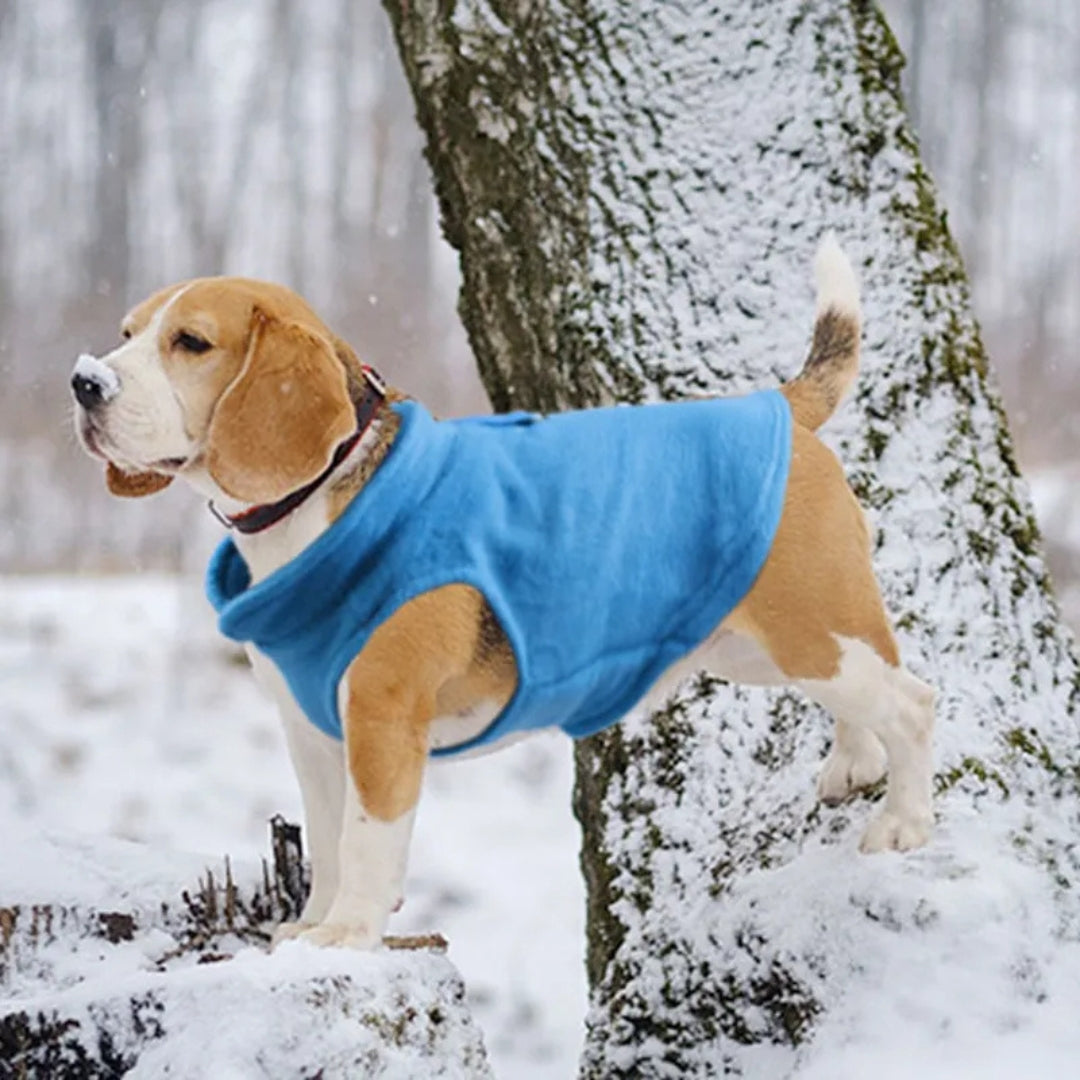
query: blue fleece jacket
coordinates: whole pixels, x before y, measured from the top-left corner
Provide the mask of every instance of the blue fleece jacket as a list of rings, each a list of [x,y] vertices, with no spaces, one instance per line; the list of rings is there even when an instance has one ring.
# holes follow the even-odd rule
[[[338,520],[297,557],[255,585],[231,538],[222,542],[208,567],[207,590],[225,636],[257,646],[277,663],[300,706],[320,730],[341,738],[336,688],[348,665],[380,624],[410,598],[447,583],[471,584],[484,595],[508,638],[516,660],[519,684],[512,699],[485,732],[465,743],[432,752],[449,755],[519,732],[555,725],[577,738],[599,731],[629,711],[669,665],[696,647],[749,590],[767,555],[780,517],[791,454],[791,417],[783,395],[769,390],[734,399],[562,413],[543,418],[529,413],[436,422],[418,403],[397,404],[402,424],[387,457]]]

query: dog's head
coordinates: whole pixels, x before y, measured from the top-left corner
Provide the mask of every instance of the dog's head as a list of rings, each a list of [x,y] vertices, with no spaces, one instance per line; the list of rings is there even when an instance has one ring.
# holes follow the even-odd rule
[[[349,347],[334,336],[304,301],[284,287],[238,278],[206,278],[166,288],[134,307],[121,322],[121,345],[102,357],[80,356],[72,375],[76,431],[87,452],[106,460],[108,489],[121,496],[142,496],[163,489],[179,474],[211,497],[223,494],[244,505],[275,501],[318,476],[330,462],[335,449],[355,428],[347,375],[360,367]]]

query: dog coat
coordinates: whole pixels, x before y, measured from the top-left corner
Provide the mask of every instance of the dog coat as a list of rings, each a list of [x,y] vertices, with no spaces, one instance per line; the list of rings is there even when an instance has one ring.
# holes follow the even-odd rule
[[[544,417],[523,413],[437,422],[416,402],[395,404],[402,425],[385,459],[338,519],[295,558],[255,585],[232,539],[222,541],[208,568],[207,592],[225,636],[254,644],[276,663],[306,716],[326,734],[343,737],[336,693],[342,676],[375,629],[413,596],[452,582],[473,585],[487,600],[514,651],[518,680],[514,696],[487,729],[471,740],[431,752],[438,755],[461,752],[519,732],[556,725],[575,738],[595,733],[630,711],[668,666],[698,646],[748,592],[767,556],[780,518],[791,454],[791,418],[787,401],[775,390],[739,398],[570,412]]]

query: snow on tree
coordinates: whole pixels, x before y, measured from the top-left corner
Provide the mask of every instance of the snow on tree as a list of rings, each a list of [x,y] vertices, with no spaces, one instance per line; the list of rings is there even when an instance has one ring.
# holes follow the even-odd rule
[[[825,431],[878,530],[875,563],[909,667],[938,689],[936,837],[922,852],[861,857],[856,840],[881,790],[835,810],[816,804],[813,781],[831,736],[823,715],[793,694],[752,691],[698,679],[652,718],[636,718],[579,746],[576,806],[584,831],[582,863],[589,894],[587,965],[591,989],[583,1077],[736,1075],[762,1077],[1070,1074],[1080,1042],[1068,1012],[1080,982],[1074,883],[1078,874],[1077,663],[1050,589],[1034,519],[972,311],[963,267],[904,114],[897,83],[903,60],[876,5],[868,0],[558,1],[384,0],[415,97],[449,240],[461,252],[463,317],[494,406],[548,410],[615,400],[646,401],[772,385],[799,370],[812,322],[811,255],[822,232],[834,228],[863,279],[863,371],[852,399]]]

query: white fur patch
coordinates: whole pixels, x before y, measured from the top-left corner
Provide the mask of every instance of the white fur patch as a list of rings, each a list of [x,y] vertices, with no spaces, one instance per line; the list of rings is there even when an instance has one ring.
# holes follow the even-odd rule
[[[351,778],[347,778],[339,853],[339,882],[336,896],[319,924],[297,935],[314,944],[327,946],[336,945],[364,949],[380,945],[390,913],[401,899],[409,845],[415,816],[415,807],[389,823],[375,819],[363,808]]]
[[[819,315],[830,309],[859,319],[861,315],[858,280],[850,261],[840,246],[835,234],[830,231],[821,242],[815,257],[815,275],[817,291],[816,309]]]
[[[874,742],[867,735],[881,743],[887,759],[888,777],[884,805],[867,826],[859,848],[865,853],[920,847],[929,840],[933,822],[932,793],[933,768],[931,742],[934,718],[932,689],[902,668],[891,668],[866,642],[838,636],[842,654],[837,676],[826,680],[797,680],[797,685],[814,700],[828,708],[836,719],[854,729],[860,726],[864,732],[856,747],[850,730],[839,739],[836,755],[850,760],[838,761],[827,767],[831,773],[848,766],[868,778],[873,769]],[[832,776],[825,784],[840,787],[840,779]]]
[[[486,699],[469,709],[456,714],[449,714],[436,717],[431,726],[429,742],[431,749],[438,749],[459,745],[467,742],[479,735],[488,728],[501,711],[496,702]]]
[[[352,782],[347,778],[343,743],[325,734],[310,721],[293,698],[283,677],[272,661],[252,646],[247,649],[257,681],[277,702],[283,722],[287,744],[302,796],[306,829],[305,838],[311,865],[311,890],[300,920],[301,924],[312,925],[323,919],[338,891],[339,875],[339,847],[344,808],[345,784]]]

